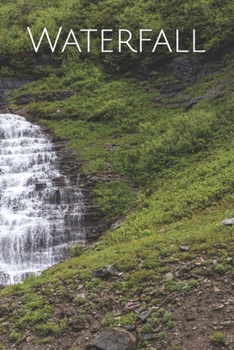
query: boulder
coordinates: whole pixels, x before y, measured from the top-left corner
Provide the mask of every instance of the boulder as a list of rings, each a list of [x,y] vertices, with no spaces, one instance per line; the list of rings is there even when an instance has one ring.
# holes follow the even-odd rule
[[[221,225],[230,226],[234,224],[234,218],[230,218],[230,219],[223,220],[221,223]]]
[[[108,329],[101,332],[95,337],[93,341],[93,345],[97,348],[103,350],[132,350],[135,348],[136,344],[136,338],[129,332],[125,330],[116,328],[110,328],[112,329]]]

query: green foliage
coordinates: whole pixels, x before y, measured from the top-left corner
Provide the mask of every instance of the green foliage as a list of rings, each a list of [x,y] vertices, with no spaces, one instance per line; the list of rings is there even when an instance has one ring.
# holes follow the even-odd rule
[[[119,325],[117,324],[126,325],[131,325],[135,323],[137,319],[137,317],[136,313],[132,312],[129,312],[129,313],[121,315],[120,318],[116,319],[113,315],[109,314],[106,315],[102,321],[102,325],[103,325],[106,327],[113,327]]]
[[[198,49],[205,48],[209,52],[229,47],[233,42],[234,31],[233,20],[233,5],[231,0],[226,1],[217,5],[213,0],[204,1],[200,0],[195,3],[186,0],[179,4],[168,0],[156,3],[151,0],[144,1],[140,0],[136,1],[130,0],[126,2],[122,0],[91,2],[86,0],[78,3],[74,0],[65,3],[60,0],[55,0],[47,2],[35,0],[25,1],[19,0],[15,1],[2,1],[0,5],[0,23],[1,33],[0,38],[1,52],[0,59],[5,62],[17,73],[17,68],[22,74],[36,72],[33,50],[26,27],[30,26],[34,39],[38,42],[46,22],[52,42],[56,39],[59,27],[63,28],[54,54],[62,61],[62,65],[69,61],[71,65],[79,61],[83,62],[87,60],[95,61],[96,65],[101,64],[109,74],[132,69],[138,64],[147,65],[153,65],[172,55],[165,47],[157,47],[157,54],[151,52],[161,28],[163,28],[172,47],[173,52],[175,52],[175,28],[179,28],[181,32],[181,48],[192,50],[192,28],[197,30],[197,40],[196,45]],[[133,52],[123,44],[121,55],[118,51],[118,32],[119,28],[126,28],[132,32],[131,46],[139,52],[139,30],[143,28],[151,28],[153,33],[147,33],[152,40],[144,43],[143,51],[140,55]],[[100,28],[112,28],[112,41],[109,45],[109,49],[114,49],[112,54],[100,53]],[[67,47],[64,53],[60,52],[71,28],[77,36],[82,51],[81,53],[74,47]],[[91,51],[87,54],[87,33],[80,33],[80,28],[97,28],[99,32],[91,34]],[[39,53],[46,54],[50,52],[48,44],[44,37],[42,41]],[[114,105],[109,108],[121,113],[122,108]],[[68,74],[67,79],[71,79]]]
[[[167,336],[166,332],[160,332],[157,337],[158,337],[158,339],[162,341],[162,340],[166,340]]]
[[[77,296],[74,300],[75,304],[80,305],[85,304],[85,298],[81,296]]]
[[[228,267],[226,265],[222,264],[217,264],[215,267],[215,271],[219,272],[217,273],[224,274],[226,271],[227,273]]]
[[[20,341],[22,336],[21,337],[21,333],[19,333],[16,329],[12,329],[10,332],[9,336],[9,340],[12,342],[16,342],[14,343],[19,344]]]
[[[102,210],[110,220],[116,220],[119,216],[124,215],[132,209],[134,204],[135,204],[136,196],[132,190],[129,186],[125,181],[122,180],[118,182],[113,181],[102,183],[97,185],[93,193],[96,197],[96,202],[101,206]]]
[[[147,323],[143,325],[141,329],[141,333],[144,334],[150,334],[153,330],[153,326],[152,328],[151,324]]]
[[[51,334],[57,336],[57,337],[61,336],[64,332],[67,323],[67,319],[66,317],[62,319],[57,323],[50,321],[46,323],[39,325],[35,326],[34,328],[37,333],[42,336],[46,336]]]
[[[71,255],[73,257],[78,257],[84,253],[85,249],[86,248],[76,243],[73,243],[72,245],[68,247],[68,251]]]
[[[20,318],[18,322],[18,326],[21,328],[23,328],[29,324],[31,325],[35,325],[41,322],[46,320],[51,314],[53,310],[53,308],[49,305],[45,305],[43,308],[32,311],[33,310],[29,309],[24,310],[24,315]]]
[[[39,324],[49,318],[49,317],[53,311],[53,309],[51,305],[49,305],[47,301],[36,294],[32,293],[28,293],[23,295],[22,300],[23,307],[22,308],[19,312],[19,316],[17,322],[17,326],[20,328],[24,328],[27,326],[32,326],[38,324]]]
[[[38,346],[42,344],[48,344],[53,342],[53,337],[44,337],[46,338],[38,339],[35,343],[35,345]]]
[[[115,325],[116,323],[116,322],[113,316],[109,314],[107,314],[102,321],[102,324],[106,327],[111,327]]]

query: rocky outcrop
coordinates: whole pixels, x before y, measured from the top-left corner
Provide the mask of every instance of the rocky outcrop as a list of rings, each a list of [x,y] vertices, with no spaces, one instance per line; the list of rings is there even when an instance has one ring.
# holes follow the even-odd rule
[[[166,103],[168,108],[177,109],[183,106],[186,111],[190,109],[199,101],[210,97],[219,98],[224,96],[224,88],[227,89],[226,93],[234,91],[232,86],[227,86],[227,80],[223,81],[219,80],[217,86],[214,82],[214,85],[207,88],[206,91],[199,96],[190,96],[186,89],[196,84],[202,83],[202,79],[216,73],[222,72],[224,70],[232,63],[233,58],[226,59],[224,53],[220,54],[203,54],[194,56],[190,55],[181,55],[162,63],[156,67],[147,68],[145,67],[136,72],[136,77],[141,80],[147,80],[152,84],[152,88],[149,92],[153,93],[155,88],[160,91],[161,95],[160,97],[152,97],[156,108],[164,107]],[[158,74],[154,74],[156,70]]]
[[[0,106],[2,109],[5,105],[5,101],[4,100],[10,92],[31,81],[29,80],[31,79],[18,78],[4,77],[0,77]]]
[[[29,93],[23,94],[16,98],[16,101],[17,105],[25,105],[32,102],[47,101],[51,102],[56,101],[60,101],[68,98],[74,95],[77,92],[74,90],[52,90],[49,92],[33,93]]]

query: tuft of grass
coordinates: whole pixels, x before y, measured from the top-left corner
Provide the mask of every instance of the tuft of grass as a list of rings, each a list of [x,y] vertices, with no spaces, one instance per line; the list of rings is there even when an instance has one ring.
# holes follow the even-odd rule
[[[22,337],[20,332],[17,330],[16,329],[12,329],[10,332],[9,336],[9,340],[12,342],[16,342],[14,343],[19,344]]]
[[[225,336],[222,332],[216,331],[212,334],[211,341],[212,343],[217,346],[221,346],[224,345],[225,341]]]
[[[66,326],[67,322],[67,318],[66,317],[62,319],[57,323],[50,321],[46,323],[39,325],[35,326],[34,329],[40,336],[44,336],[53,335],[57,337],[59,337],[64,333]]]

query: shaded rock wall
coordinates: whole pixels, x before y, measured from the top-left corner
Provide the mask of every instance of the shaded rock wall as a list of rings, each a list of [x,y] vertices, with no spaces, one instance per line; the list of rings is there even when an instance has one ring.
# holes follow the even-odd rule
[[[233,52],[224,52],[221,54],[211,54],[189,55],[184,54],[171,59],[156,67],[141,67],[135,72],[137,79],[142,80],[148,80],[152,85],[152,89],[155,88],[159,90],[161,94],[161,97],[156,96],[153,100],[156,108],[159,108],[167,106],[167,108],[176,109],[182,107],[186,110],[188,110],[194,106],[200,100],[211,97],[220,98],[225,95],[224,88],[230,92],[234,90],[232,86],[226,86],[226,81],[219,81],[217,85],[212,86],[199,96],[194,97],[189,94],[186,89],[196,84],[200,84],[203,80],[203,78],[223,71],[231,66],[234,61]]]
[[[0,75],[0,106],[2,109],[5,105],[5,99],[10,92],[31,81],[28,79],[20,78],[2,77]]]
[[[84,201],[85,209],[83,215],[84,215],[83,222],[86,230],[87,238],[89,242],[93,241],[99,238],[106,230],[110,228],[110,224],[104,219],[103,214],[98,205],[93,202],[92,196],[92,192],[97,182],[106,181],[112,181],[116,179],[116,175],[106,172],[97,174],[93,173],[85,174],[80,171],[81,164],[76,158],[76,157],[72,151],[64,148],[67,142],[68,141],[58,141],[52,138],[54,148],[57,152],[59,159],[59,166],[60,172],[68,177],[70,181],[74,186],[77,182],[77,176],[79,176],[79,187],[81,190],[84,197]]]

